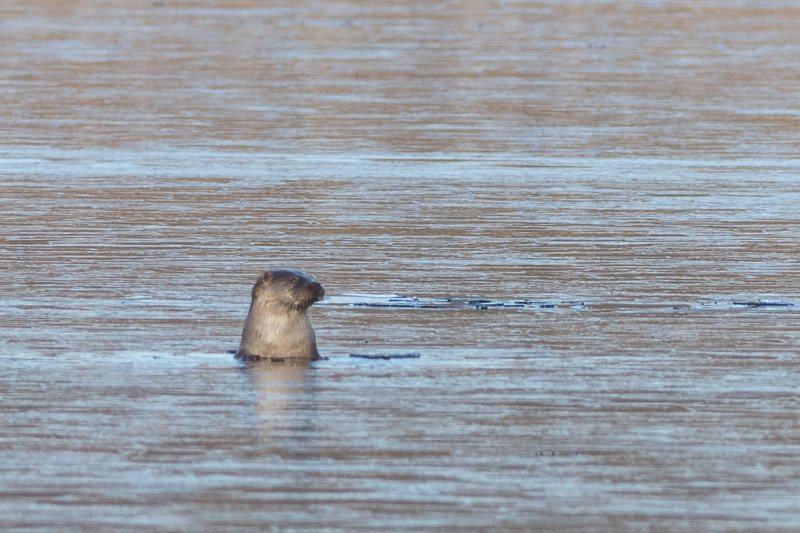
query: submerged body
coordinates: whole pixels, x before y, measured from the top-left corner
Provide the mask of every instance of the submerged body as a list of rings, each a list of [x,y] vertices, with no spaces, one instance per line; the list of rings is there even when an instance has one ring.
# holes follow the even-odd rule
[[[320,359],[314,331],[307,315],[307,308],[324,297],[324,288],[316,279],[299,271],[289,270],[273,270],[264,272],[253,287],[251,303],[242,334],[242,338],[236,357],[247,360],[272,359],[316,360]]]

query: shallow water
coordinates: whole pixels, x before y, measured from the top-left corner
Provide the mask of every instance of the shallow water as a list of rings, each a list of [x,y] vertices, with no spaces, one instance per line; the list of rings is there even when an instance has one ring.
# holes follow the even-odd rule
[[[798,391],[798,132],[796,38],[800,10],[777,2],[576,2],[408,3],[392,6],[357,1],[271,3],[237,1],[218,8],[201,1],[18,2],[0,6],[0,360],[0,529],[7,531],[519,530],[598,531],[791,531],[800,529],[800,395]],[[236,347],[256,276],[269,267],[295,267],[316,275],[330,296],[311,310],[324,360],[310,365],[239,364],[225,351]],[[421,353],[420,359],[363,360],[350,353]],[[454,305],[474,298],[505,305]]]

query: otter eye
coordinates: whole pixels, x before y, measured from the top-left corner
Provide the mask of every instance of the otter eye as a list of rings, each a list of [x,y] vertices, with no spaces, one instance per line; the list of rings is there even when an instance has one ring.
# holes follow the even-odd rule
[[[292,277],[291,280],[292,286],[296,286],[298,282],[298,279],[296,277]]]

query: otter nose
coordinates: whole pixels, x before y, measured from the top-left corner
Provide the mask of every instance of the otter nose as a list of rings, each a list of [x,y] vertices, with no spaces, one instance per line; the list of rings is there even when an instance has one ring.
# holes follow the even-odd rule
[[[322,285],[318,282],[315,282],[311,284],[314,292],[315,299],[318,301],[322,299],[325,295],[325,291]]]

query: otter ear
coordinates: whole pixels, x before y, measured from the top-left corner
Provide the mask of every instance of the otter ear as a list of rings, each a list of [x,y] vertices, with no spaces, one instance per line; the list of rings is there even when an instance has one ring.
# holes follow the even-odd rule
[[[252,291],[252,297],[255,298],[257,293],[260,288],[266,285],[271,281],[272,275],[270,271],[264,271],[253,286]]]

